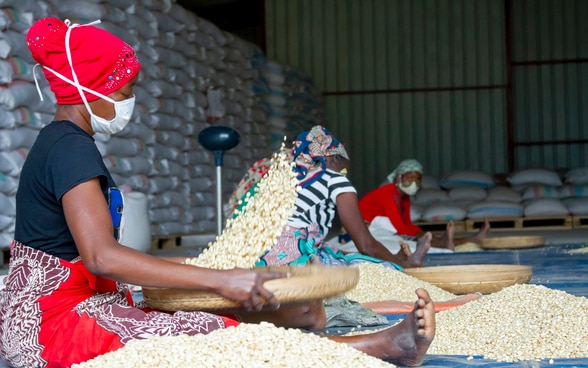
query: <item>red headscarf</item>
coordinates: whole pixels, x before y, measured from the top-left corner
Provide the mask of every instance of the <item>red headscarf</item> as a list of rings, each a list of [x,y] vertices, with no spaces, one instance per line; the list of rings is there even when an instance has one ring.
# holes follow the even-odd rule
[[[73,81],[72,68],[68,60],[66,50],[66,35],[68,28],[72,28],[70,32],[69,43],[72,64],[80,85],[102,94],[107,95],[121,88],[137,75],[141,66],[132,47],[117,37],[104,30],[91,25],[70,25],[68,20],[64,22],[56,18],[44,18],[37,21],[29,30],[27,34],[27,44],[35,61],[41,65],[52,90],[55,95],[58,104],[79,104],[83,102],[77,87],[61,79],[45,67],[52,69]],[[100,97],[84,91],[88,103]]]

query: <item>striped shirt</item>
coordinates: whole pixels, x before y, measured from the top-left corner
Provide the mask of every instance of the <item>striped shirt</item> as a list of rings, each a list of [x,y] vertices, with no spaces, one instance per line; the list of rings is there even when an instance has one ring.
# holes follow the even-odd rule
[[[306,228],[313,223],[317,223],[324,236],[327,236],[336,213],[336,198],[339,194],[352,192],[356,194],[356,190],[345,176],[332,170],[327,169],[321,178],[299,192],[295,202],[295,209],[293,214],[288,221],[288,225],[298,228]]]

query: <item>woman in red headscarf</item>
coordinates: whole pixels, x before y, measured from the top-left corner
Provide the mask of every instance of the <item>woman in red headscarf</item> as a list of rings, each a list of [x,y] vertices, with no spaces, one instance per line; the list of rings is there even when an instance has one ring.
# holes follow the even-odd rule
[[[160,259],[121,245],[117,241],[122,205],[122,198],[92,138],[95,132],[113,134],[123,129],[131,118],[135,99],[133,89],[141,66],[133,49],[117,37],[92,25],[78,25],[52,18],[44,18],[35,23],[27,33],[27,42],[34,59],[40,64],[56,97],[57,105],[54,120],[41,130],[22,169],[17,196],[15,239],[11,247],[10,267],[5,289],[0,295],[0,354],[10,365],[36,367],[69,366],[119,348],[131,340],[153,336],[204,333],[238,323],[232,319],[199,312],[169,314],[134,306],[126,283],[149,286],[213,290],[241,303],[247,310],[259,310],[265,303],[271,308],[279,305],[274,296],[263,287],[263,281],[285,275],[272,273],[262,274],[245,270],[217,271],[181,264],[184,259]]]
[[[54,120],[41,130],[22,168],[16,200],[17,204],[15,232],[5,289],[0,292],[0,357],[14,367],[68,367],[122,347],[129,341],[157,336],[205,333],[239,323],[233,319],[202,312],[177,312],[172,314],[148,309],[134,304],[127,288],[128,284],[154,287],[210,290],[237,302],[247,311],[271,310],[280,307],[276,297],[262,286],[266,280],[287,276],[282,273],[253,271],[240,269],[220,270],[207,269],[184,264],[185,258],[161,259],[121,245],[117,240],[123,201],[93,139],[95,132],[115,134],[124,128],[132,116],[134,101],[133,89],[141,66],[132,48],[120,39],[93,25],[77,25],[54,18],[44,18],[35,23],[27,33],[27,42],[34,59],[41,65],[58,102]],[[434,334],[434,308],[426,290],[418,290],[414,312],[398,327],[362,337],[334,338],[374,356],[415,364],[421,363]]]

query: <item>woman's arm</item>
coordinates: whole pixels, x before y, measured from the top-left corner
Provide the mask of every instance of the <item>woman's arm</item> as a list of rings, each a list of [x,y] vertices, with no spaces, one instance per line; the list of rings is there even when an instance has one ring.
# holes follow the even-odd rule
[[[180,264],[161,259],[119,244],[113,237],[113,228],[109,210],[101,190],[98,178],[95,178],[74,187],[63,196],[62,201],[67,222],[82,259],[90,272],[109,279],[141,286],[164,287],[210,290],[217,292],[226,297],[242,303],[245,308],[259,309],[264,304],[259,301],[266,299],[266,304],[274,306],[278,304],[273,294],[263,288],[263,282],[270,279],[284,277],[283,273],[259,273],[248,270],[236,269],[225,271],[201,268],[190,265]]]
[[[337,211],[342,224],[350,235],[360,253],[383,260],[393,262],[404,267],[407,265],[404,259],[400,259],[398,256],[394,255],[371,235],[364,221],[359,209],[357,195],[352,192],[339,194],[336,199],[337,203]]]

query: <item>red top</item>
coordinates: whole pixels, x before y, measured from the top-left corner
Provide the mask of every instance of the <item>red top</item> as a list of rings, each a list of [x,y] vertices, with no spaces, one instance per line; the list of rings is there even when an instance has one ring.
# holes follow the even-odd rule
[[[363,217],[367,221],[371,222],[376,216],[385,216],[389,218],[392,224],[396,228],[398,235],[403,235],[416,236],[422,229],[413,224],[410,218],[410,196],[404,195],[399,191],[395,183],[390,183],[377,188],[366,194],[359,202],[359,207]]]

